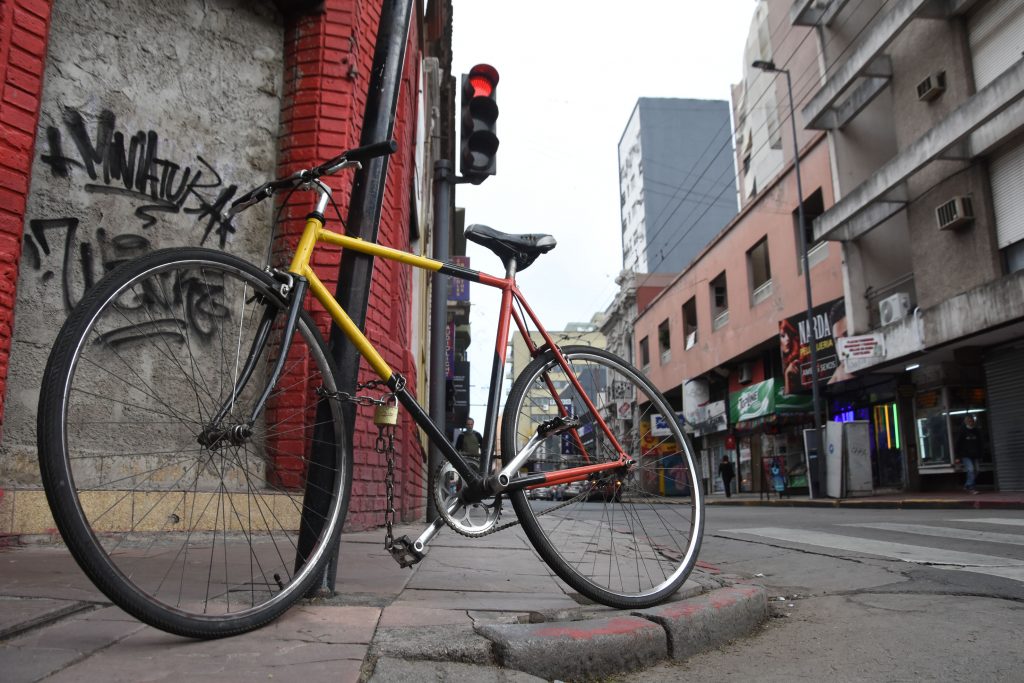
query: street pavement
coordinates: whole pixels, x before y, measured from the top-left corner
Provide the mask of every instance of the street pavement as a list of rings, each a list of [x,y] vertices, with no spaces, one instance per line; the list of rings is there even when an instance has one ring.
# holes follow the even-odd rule
[[[0,679],[8,683],[35,681],[158,681],[188,678],[206,681],[396,681],[401,680],[508,681],[592,679],[715,652],[728,643],[758,632],[768,614],[767,595],[755,573],[721,567],[707,545],[697,569],[675,599],[657,608],[632,612],[591,605],[563,585],[536,556],[519,528],[514,528],[479,539],[467,539],[446,530],[433,540],[427,558],[410,570],[398,567],[383,548],[383,530],[344,534],[336,598],[301,603],[275,622],[253,633],[216,641],[194,641],[171,636],[137,622],[112,605],[93,588],[60,544],[40,542],[0,548]],[[841,502],[802,500],[805,506],[914,507],[1024,509],[1024,495],[997,494],[927,497],[907,494]],[[765,500],[713,497],[708,505],[798,505],[801,499]],[[738,532],[739,537],[782,535],[765,525]],[[421,526],[396,529],[415,538]]]
[[[1020,681],[1020,643],[1024,633],[1024,511],[1019,509],[907,508],[771,508],[732,506],[711,507],[701,556],[725,573],[754,577],[768,589],[770,620],[750,636],[677,663],[665,663],[636,673],[613,677],[609,681],[653,683],[684,680],[754,681]]]

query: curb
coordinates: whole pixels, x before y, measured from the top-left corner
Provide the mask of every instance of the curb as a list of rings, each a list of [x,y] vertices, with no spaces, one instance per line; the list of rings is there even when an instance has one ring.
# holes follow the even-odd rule
[[[633,670],[666,659],[668,651],[665,631],[660,625],[640,617],[630,616],[619,616],[578,622],[558,622],[546,624],[484,625],[476,630],[494,643],[496,659],[500,665],[547,679],[590,680],[616,671]]]
[[[751,507],[760,506],[783,507],[840,508],[883,509],[993,509],[1020,510],[1024,509],[1024,501],[988,500],[981,498],[962,500],[906,499],[890,501],[844,499],[810,500],[806,499],[762,500],[753,499],[743,500],[705,500],[705,506],[716,506]]]
[[[663,626],[667,635],[669,656],[675,660],[682,660],[748,634],[760,625],[768,616],[768,604],[766,590],[757,586],[744,586],[718,590],[686,601],[664,605],[633,613]]]
[[[657,607],[633,612],[629,615],[580,621],[539,624],[491,624],[477,627],[477,633],[492,641],[496,664],[548,679],[584,680],[600,678],[612,673],[647,667],[668,658],[680,660],[749,634],[768,617],[767,595],[764,588],[757,586],[735,586],[715,590],[699,596]]]

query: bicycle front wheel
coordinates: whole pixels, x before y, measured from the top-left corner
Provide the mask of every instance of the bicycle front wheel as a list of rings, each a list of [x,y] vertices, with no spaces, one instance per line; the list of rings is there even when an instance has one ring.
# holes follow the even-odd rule
[[[232,255],[205,249],[176,249],[157,252],[122,265],[93,287],[65,323],[51,353],[43,381],[37,420],[41,473],[53,516],[66,544],[86,574],[116,604],[149,625],[183,636],[207,638],[239,634],[267,623],[308,592],[320,575],[343,523],[353,471],[338,403],[319,396],[337,389],[332,364],[317,328],[306,314],[301,314],[280,377],[257,421],[249,420],[254,403],[267,387],[270,371],[282,349],[287,306],[273,277]]]
[[[520,452],[542,424],[563,413],[580,420],[578,428],[544,439],[527,465],[531,473],[552,473],[569,468],[607,463],[619,459],[616,443],[632,461],[632,465],[596,474],[585,481],[517,491],[509,497],[527,535],[542,559],[569,585],[592,600],[620,609],[648,607],[665,599],[679,588],[695,565],[705,520],[694,452],[669,404],[653,385],[627,362],[604,350],[583,346],[566,346],[560,350],[593,408],[593,412],[551,349],[542,352],[520,374],[509,393],[502,424],[502,453],[506,460]]]

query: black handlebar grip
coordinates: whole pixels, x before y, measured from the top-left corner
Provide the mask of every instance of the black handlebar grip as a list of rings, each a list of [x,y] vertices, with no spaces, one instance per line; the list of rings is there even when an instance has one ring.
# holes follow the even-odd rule
[[[232,201],[230,207],[234,208],[240,205],[245,204],[252,201],[254,194],[259,188],[249,191]]]
[[[391,140],[375,143],[347,151],[343,156],[350,161],[361,161],[394,153],[397,149],[397,140]]]

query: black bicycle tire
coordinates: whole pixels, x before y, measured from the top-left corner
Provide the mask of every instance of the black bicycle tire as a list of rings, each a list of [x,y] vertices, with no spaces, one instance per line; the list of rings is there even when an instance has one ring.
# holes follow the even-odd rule
[[[139,620],[161,630],[184,637],[208,639],[232,636],[254,630],[274,620],[307,594],[321,576],[331,556],[326,550],[319,551],[314,561],[305,566],[300,580],[289,586],[285,598],[238,614],[212,617],[191,614],[164,605],[137,588],[109,559],[89,525],[72,482],[68,463],[63,421],[65,397],[78,348],[93,319],[122,287],[146,271],[173,261],[209,261],[242,271],[271,288],[278,286],[270,275],[252,264],[225,252],[200,248],[173,248],[153,252],[120,265],[91,288],[64,323],[52,348],[42,380],[37,419],[38,456],[45,493],[56,525],[77,563],[98,589],[114,603]],[[346,440],[344,422],[337,410],[333,420],[339,476],[332,495],[338,501],[327,522],[332,530],[322,545],[325,549],[335,547],[346,517],[352,482],[353,457]],[[297,329],[311,349],[315,347],[326,366],[323,375],[333,381],[338,375],[324,339],[310,316],[303,310],[299,317]]]
[[[678,574],[671,582],[648,594],[636,596],[618,593],[596,584],[581,574],[565,561],[543,530],[523,490],[511,492],[510,501],[529,540],[546,564],[567,584],[591,600],[618,609],[634,609],[650,607],[664,601],[679,589],[691,573],[697,561],[703,534],[704,516],[703,501],[695,474],[697,471],[693,448],[685,434],[675,425],[677,436],[684,445],[689,463],[689,479],[697,498],[688,552]],[[519,375],[514,382],[505,405],[502,428],[502,452],[512,454],[516,451],[515,441],[520,407],[532,380],[541,369],[555,363],[555,354],[552,349],[543,350]],[[629,372],[642,384],[651,397],[661,402],[660,410],[672,410],[661,393],[643,374],[619,356],[602,349],[578,345],[561,347],[561,351],[567,360],[582,354],[601,357]],[[621,495],[621,488],[615,495]]]

